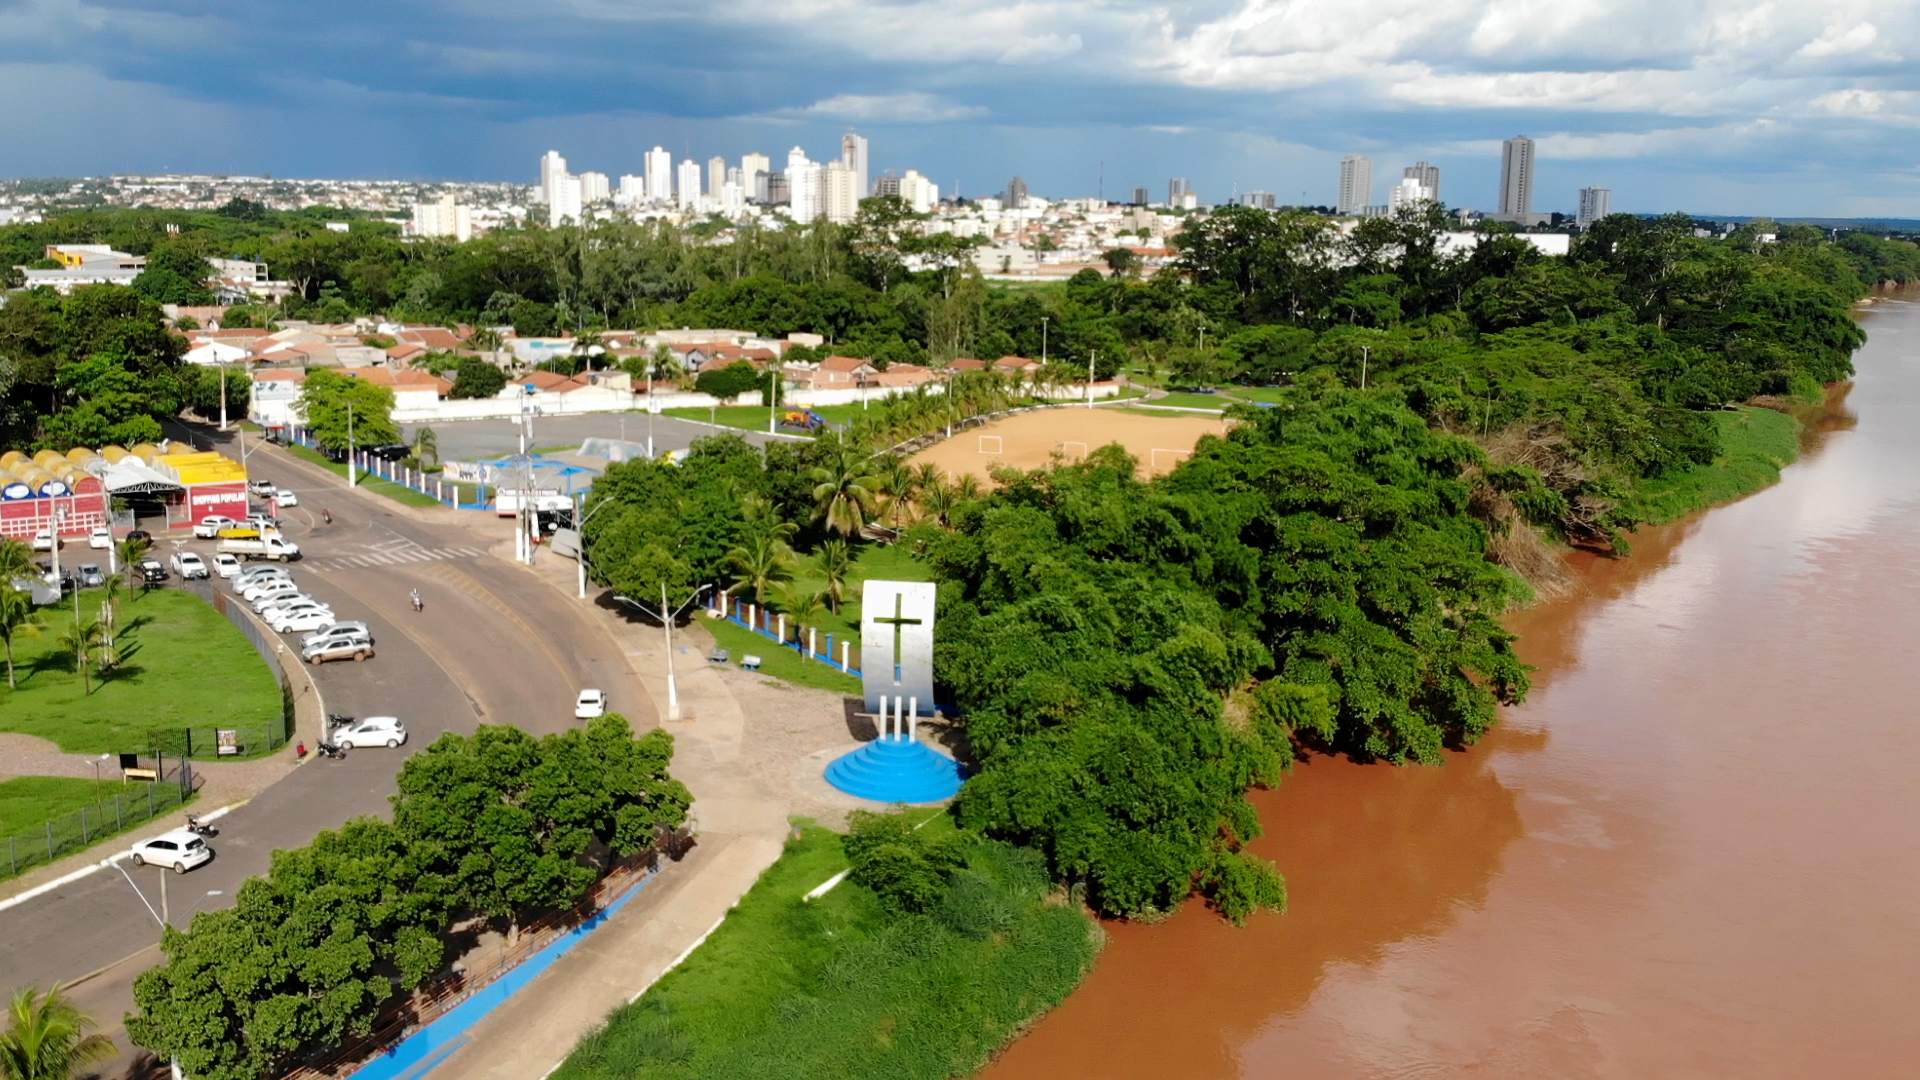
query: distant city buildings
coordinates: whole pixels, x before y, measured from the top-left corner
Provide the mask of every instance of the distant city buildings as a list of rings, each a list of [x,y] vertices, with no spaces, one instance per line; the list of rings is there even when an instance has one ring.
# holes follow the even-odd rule
[[[1151,197],[1149,189],[1145,187],[1136,187],[1133,191],[1132,205],[1143,207],[1148,205],[1151,201]]]
[[[587,172],[580,174],[582,204],[590,205],[609,201],[611,195],[609,179],[605,173]]]
[[[1396,214],[1403,208],[1413,209],[1424,203],[1437,203],[1437,190],[1412,175],[1413,170],[1409,169],[1407,175],[1389,191],[1388,211]]]
[[[1028,194],[1028,186],[1022,177],[1016,176],[1009,183],[1007,190],[1007,205],[1009,209],[1017,210],[1024,208]]]
[[[1502,165],[1499,210],[1495,218],[1524,226],[1538,224],[1546,215],[1533,215],[1532,208],[1535,146],[1534,141],[1524,135],[1503,141]]]
[[[660,203],[670,202],[673,196],[672,155],[658,145],[645,154],[644,167],[646,182],[646,196],[649,201]]]
[[[541,179],[539,201],[551,205],[558,180],[568,174],[566,159],[555,150],[550,150],[542,157],[540,173]]]
[[[448,193],[435,202],[414,204],[410,231],[413,235],[430,238],[450,238],[464,243],[473,236],[471,207],[456,203],[454,194]]]
[[[1370,204],[1372,185],[1372,160],[1365,156],[1348,154],[1341,161],[1336,212],[1342,215],[1354,215],[1363,214]]]
[[[43,258],[59,263],[58,268],[36,269],[20,266],[14,268],[23,276],[25,288],[48,287],[65,296],[79,286],[99,284],[130,285],[146,267],[146,258],[115,250],[105,245],[48,245]]]
[[[1237,205],[1265,210],[1274,210],[1278,203],[1274,194],[1262,191],[1249,191],[1238,195],[1235,200]]]
[[[1403,170],[1403,179],[1413,179],[1430,192],[1426,197],[1436,202],[1441,201],[1440,188],[1440,168],[1423,161],[1419,161]]]
[[[682,161],[678,168],[677,198],[679,206],[686,209],[697,209],[702,196],[702,166],[697,160],[689,158]]]
[[[1174,178],[1169,181],[1167,205],[1174,209],[1195,209],[1198,205],[1198,196],[1186,178]]]
[[[866,197],[870,194],[868,162],[868,140],[864,137],[848,131],[842,138],[841,165],[851,174],[850,179],[853,186],[855,200]]]
[[[584,207],[581,178],[564,174],[554,179],[548,197],[548,226],[555,229],[565,223],[581,223],[584,219]]]
[[[1576,219],[1577,226],[1583,231],[1589,229],[1596,222],[1608,216],[1610,212],[1610,189],[1599,187],[1580,188],[1578,194],[1578,211]]]

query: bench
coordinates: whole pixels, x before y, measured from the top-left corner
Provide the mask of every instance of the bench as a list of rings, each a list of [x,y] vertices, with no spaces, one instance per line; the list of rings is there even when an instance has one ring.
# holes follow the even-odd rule
[[[730,660],[730,651],[723,648],[717,648],[709,655],[709,662],[717,664],[727,664]]]
[[[149,781],[156,781],[158,777],[158,772],[156,768],[140,766],[137,754],[119,754],[119,763],[124,779],[133,779]]]
[[[759,655],[747,654],[742,656],[741,661],[741,667],[745,670],[754,671],[758,671],[760,667],[762,658]]]

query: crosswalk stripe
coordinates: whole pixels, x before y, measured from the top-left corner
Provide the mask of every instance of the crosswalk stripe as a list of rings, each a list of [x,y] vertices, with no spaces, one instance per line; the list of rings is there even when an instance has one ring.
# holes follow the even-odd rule
[[[378,548],[363,549],[363,553],[340,555],[308,564],[310,568],[319,572],[341,572],[357,568],[368,568],[413,563],[468,560],[482,558],[486,552],[469,547],[457,546],[431,548],[420,546],[392,546],[384,545]]]

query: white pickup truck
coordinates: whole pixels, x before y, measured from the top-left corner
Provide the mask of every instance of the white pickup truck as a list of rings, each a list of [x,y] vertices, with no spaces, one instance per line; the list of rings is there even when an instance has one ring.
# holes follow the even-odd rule
[[[222,530],[216,551],[249,560],[262,559],[289,561],[300,558],[300,550],[298,546],[286,540],[276,532],[237,528]]]

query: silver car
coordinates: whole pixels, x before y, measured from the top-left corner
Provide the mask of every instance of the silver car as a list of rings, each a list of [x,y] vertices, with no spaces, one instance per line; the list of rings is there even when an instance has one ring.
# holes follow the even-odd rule
[[[320,628],[306,634],[301,640],[302,648],[324,641],[340,638],[364,638],[369,642],[373,641],[369,626],[360,621],[340,621]]]
[[[304,648],[301,655],[304,661],[315,666],[330,660],[351,659],[359,662],[374,656],[374,650],[371,641],[365,638],[344,638],[320,643]]]

